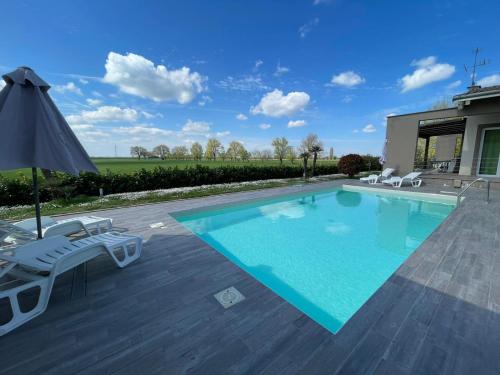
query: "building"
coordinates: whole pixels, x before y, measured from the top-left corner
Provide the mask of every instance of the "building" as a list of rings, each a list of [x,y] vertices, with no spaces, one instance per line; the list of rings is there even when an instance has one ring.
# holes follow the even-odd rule
[[[469,181],[478,177],[486,177],[500,187],[500,86],[485,87],[471,86],[467,92],[453,97],[454,107],[443,109],[400,115],[390,116],[387,121],[386,150],[386,160],[385,167],[395,168],[400,176],[415,170],[423,172],[424,179],[453,180]]]

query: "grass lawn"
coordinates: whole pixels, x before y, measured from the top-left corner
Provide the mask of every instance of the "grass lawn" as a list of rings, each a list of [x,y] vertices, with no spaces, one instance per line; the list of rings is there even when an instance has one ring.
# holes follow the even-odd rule
[[[200,161],[186,160],[171,160],[149,159],[143,159],[139,160],[135,158],[92,158],[92,160],[98,168],[100,172],[105,172],[109,170],[116,173],[132,173],[143,168],[149,170],[157,166],[170,167],[175,167],[184,168],[188,166],[192,166],[199,164],[207,166],[216,167],[223,165],[232,165],[236,166],[243,165],[268,166],[274,165],[279,166],[279,160],[268,160],[264,161],[256,160],[251,160],[246,162],[238,161],[208,161],[204,160]],[[9,171],[0,171],[0,175],[9,178],[14,178],[23,175],[31,179],[31,169],[26,168],[22,169]],[[318,164],[337,164],[336,160],[332,161],[326,160],[318,160]],[[283,165],[301,165],[299,159],[293,164],[290,161],[286,160]]]

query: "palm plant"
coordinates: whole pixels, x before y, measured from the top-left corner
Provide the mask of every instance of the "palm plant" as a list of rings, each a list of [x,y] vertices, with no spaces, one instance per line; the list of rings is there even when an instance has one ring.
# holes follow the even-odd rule
[[[313,157],[312,172],[313,177],[315,174],[316,163],[318,155],[319,154],[323,151],[323,149],[320,143],[318,143],[313,145],[309,148],[309,152],[312,153]]]
[[[307,176],[307,166],[308,160],[310,156],[310,153],[307,151],[303,151],[299,156],[303,161],[303,177],[306,178]]]

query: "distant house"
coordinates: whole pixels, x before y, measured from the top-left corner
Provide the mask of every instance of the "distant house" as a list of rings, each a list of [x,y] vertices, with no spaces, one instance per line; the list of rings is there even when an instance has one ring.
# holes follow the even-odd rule
[[[476,177],[485,177],[500,183],[500,86],[485,87],[473,86],[467,92],[453,97],[455,107],[401,115],[391,116],[387,121],[386,167],[396,168],[399,174],[405,174],[414,170],[423,171],[426,178],[471,180]]]

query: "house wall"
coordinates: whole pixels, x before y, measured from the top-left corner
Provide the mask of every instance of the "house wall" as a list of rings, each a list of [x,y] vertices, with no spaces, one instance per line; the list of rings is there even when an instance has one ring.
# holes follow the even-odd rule
[[[418,132],[418,125],[420,120],[425,120],[439,118],[458,116],[456,107],[447,109],[423,112],[389,117],[387,121],[386,140],[387,138],[387,155],[384,167],[396,168],[398,175],[403,175],[413,171],[417,144]]]
[[[467,118],[462,150],[461,163],[459,174],[466,175],[476,175],[479,156],[482,129],[490,127],[500,126],[500,98],[492,98],[490,99],[484,99],[479,102],[472,101],[470,105],[466,106],[459,113]]]
[[[395,168],[398,174],[402,175],[413,171],[418,134],[418,125],[420,120],[424,120],[448,117],[461,116],[466,117],[466,125],[463,140],[460,169],[459,174],[473,177],[476,173],[478,164],[482,129],[490,127],[500,127],[500,97],[473,101],[461,110],[454,108],[389,117],[387,121],[386,137],[387,141],[387,154],[385,167]],[[450,141],[450,144],[437,145],[437,159],[446,160],[452,158],[447,154],[451,152],[451,141],[441,136],[444,142]]]

